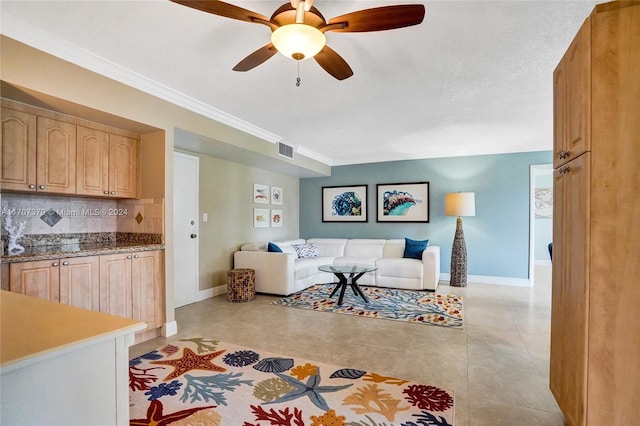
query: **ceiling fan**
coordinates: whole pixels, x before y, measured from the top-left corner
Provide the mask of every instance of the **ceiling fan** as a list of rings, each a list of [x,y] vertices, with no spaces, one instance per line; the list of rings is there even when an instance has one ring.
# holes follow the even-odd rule
[[[344,59],[326,44],[325,33],[329,31],[340,32],[369,32],[396,29],[420,24],[424,20],[425,5],[419,4],[384,6],[352,12],[331,19],[327,22],[319,10],[312,5],[313,0],[293,0],[280,6],[270,18],[249,10],[217,0],[169,0],[176,3],[216,15],[247,22],[261,24],[269,27],[272,31],[271,42],[247,56],[234,67],[233,71],[248,71],[263,63],[278,52],[297,61],[311,57],[327,72],[338,80],[343,80],[353,75],[353,71]]]

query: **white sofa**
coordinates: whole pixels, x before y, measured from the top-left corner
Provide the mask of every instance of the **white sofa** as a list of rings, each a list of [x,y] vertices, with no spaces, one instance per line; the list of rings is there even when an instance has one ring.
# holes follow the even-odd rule
[[[268,243],[254,243],[241,246],[240,251],[234,252],[234,268],[250,268],[255,270],[255,286],[257,292],[281,295],[289,295],[318,283],[338,282],[333,274],[319,271],[318,266],[325,264],[345,265],[356,264],[364,264],[377,267],[376,271],[366,274],[359,279],[358,283],[363,285],[420,290],[436,290],[440,273],[440,247],[429,245],[422,255],[422,259],[403,258],[405,243],[405,239],[357,239],[314,238],[306,240],[300,239],[284,241],[272,241],[284,251],[280,253],[267,251]],[[293,246],[312,242],[317,248],[319,256],[315,257],[298,258]]]

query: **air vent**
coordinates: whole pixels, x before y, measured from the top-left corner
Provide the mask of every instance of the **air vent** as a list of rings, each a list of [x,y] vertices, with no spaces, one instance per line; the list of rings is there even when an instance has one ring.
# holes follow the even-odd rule
[[[278,142],[278,153],[279,155],[287,158],[292,159],[294,158],[294,152],[293,147],[282,142]]]

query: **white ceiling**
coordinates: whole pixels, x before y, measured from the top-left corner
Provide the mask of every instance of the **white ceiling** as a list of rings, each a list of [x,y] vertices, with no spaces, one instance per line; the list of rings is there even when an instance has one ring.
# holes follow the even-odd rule
[[[144,81],[143,90],[175,94],[208,111],[220,112],[223,120],[273,142],[280,140],[295,147],[298,152],[331,165],[339,165],[394,160],[547,150],[552,148],[552,72],[578,29],[597,2],[589,1],[427,1],[425,21],[419,26],[377,33],[327,33],[327,43],[351,65],[355,75],[343,81],[335,80],[312,60],[300,62],[301,87],[295,87],[297,63],[279,54],[247,73],[232,72],[233,66],[250,53],[269,42],[268,27],[215,16],[163,0],[126,1],[0,1],[1,33],[127,83]],[[315,5],[327,19],[360,9],[393,4],[417,3],[412,1],[315,0]],[[283,1],[228,1],[269,17]]]

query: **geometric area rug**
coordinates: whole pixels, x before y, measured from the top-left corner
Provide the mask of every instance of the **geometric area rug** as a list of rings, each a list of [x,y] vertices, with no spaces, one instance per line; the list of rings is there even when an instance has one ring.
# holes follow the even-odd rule
[[[129,370],[130,406],[130,425],[150,425],[265,426],[269,425],[288,426],[452,426],[454,419],[454,399],[451,391],[380,374],[279,355],[215,340],[197,337],[180,340],[131,360]]]
[[[274,304],[319,311],[353,315],[372,318],[379,318],[458,328],[462,328],[463,322],[463,305],[461,296],[422,291],[360,286],[363,292],[369,298],[369,303],[365,303],[363,299],[357,295],[349,288],[345,292],[342,306],[338,304],[338,295],[330,296],[336,284],[317,284],[306,289],[275,301]]]

